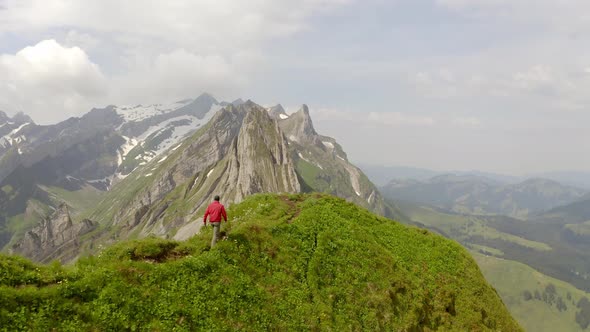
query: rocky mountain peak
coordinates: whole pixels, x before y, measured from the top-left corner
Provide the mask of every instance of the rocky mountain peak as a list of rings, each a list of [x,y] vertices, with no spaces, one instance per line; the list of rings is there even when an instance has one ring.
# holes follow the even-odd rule
[[[5,112],[0,110],[0,124],[4,124],[8,122],[11,122],[17,125],[20,125],[26,123],[34,123],[34,121],[27,115],[23,112],[21,111],[17,113],[12,117],[8,116]]]
[[[235,100],[230,103],[235,106],[236,106],[240,105],[244,103],[243,99],[239,98]]]
[[[297,112],[293,115],[302,122],[300,128],[301,132],[306,134],[307,135],[317,135],[317,133],[314,128],[311,117],[309,113],[309,109],[307,105],[303,104],[298,112]]]
[[[5,123],[10,119],[4,111],[0,110],[0,123]]]
[[[195,101],[197,100],[206,101],[212,103],[218,103],[218,102],[214,96],[206,92],[204,92],[195,99]]]
[[[12,120],[16,123],[22,124],[23,123],[34,123],[34,121],[27,115],[23,112],[22,111],[17,113],[12,117]]]
[[[292,161],[288,152],[288,144],[281,130],[276,121],[272,120],[268,113],[261,107],[249,101],[244,105],[249,108],[236,141],[235,150],[230,159],[230,170],[235,169],[237,173],[228,172],[230,180],[235,177],[236,191],[235,201],[240,201],[248,195],[260,192],[298,192],[300,188]],[[229,180],[230,184],[234,181]]]
[[[288,116],[285,111],[281,104],[278,104],[274,106],[271,106],[268,110],[269,115],[274,119],[281,120],[288,118]]]
[[[213,105],[218,104],[218,101],[211,95],[207,93],[203,93],[191,102],[182,107],[178,108],[175,112],[179,114],[184,114],[196,116],[199,119],[203,119],[209,111]]]
[[[304,143],[309,143],[322,147],[321,139],[315,130],[310,116],[308,107],[304,104],[299,110],[279,122],[282,128],[289,140],[297,142],[301,144]]]
[[[94,125],[115,125],[120,124],[121,121],[119,116],[116,111],[116,106],[110,105],[104,108],[94,108],[89,112],[84,115],[80,119],[81,121],[90,123]]]

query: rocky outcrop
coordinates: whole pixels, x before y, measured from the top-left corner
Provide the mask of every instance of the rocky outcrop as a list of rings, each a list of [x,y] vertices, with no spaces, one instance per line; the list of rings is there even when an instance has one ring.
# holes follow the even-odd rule
[[[275,118],[289,141],[289,149],[297,165],[296,170],[301,180],[301,185],[304,191],[314,191],[327,192],[346,199],[367,208],[376,213],[391,217],[395,216],[393,209],[386,203],[377,189],[358,168],[348,161],[345,153],[339,144],[332,138],[320,135],[315,130],[307,106],[303,104],[299,111],[288,116],[280,116],[282,110],[277,106],[268,109],[269,114]]]
[[[130,232],[134,229],[141,228],[141,235],[155,234],[161,236],[167,236],[193,222],[195,213],[205,207],[215,195],[220,195],[227,206],[239,202],[249,195],[257,193],[272,192],[294,193],[300,191],[300,186],[285,136],[277,121],[271,118],[266,110],[253,102],[248,101],[238,106],[228,105],[218,113],[204,129],[185,142],[179,155],[155,180],[152,185],[142,191],[115,218],[115,225],[124,226],[123,232]],[[178,187],[185,187],[182,197],[173,196]],[[179,204],[184,209],[179,212]],[[182,199],[182,204],[177,203]]]
[[[194,136],[183,143],[182,150],[176,160],[165,169],[150,186],[141,190],[137,196],[132,197],[126,209],[115,215],[114,224],[125,224],[130,227],[137,225],[143,220],[152,216],[152,210],[141,214],[139,221],[134,216],[133,225],[130,224],[130,211],[134,214],[141,209],[153,209],[164,197],[178,186],[188,183],[191,190],[197,183],[199,179],[207,178],[206,174],[221,160],[227,155],[235,138],[238,134],[246,111],[241,107],[228,106],[218,112],[210,122],[208,126]]]
[[[286,119],[280,121],[280,125],[288,139],[299,143],[300,144],[321,144],[318,138],[318,135],[313,126],[308,107],[304,104],[300,109],[300,110],[292,114]]]
[[[232,188],[233,195],[232,200],[238,202],[248,195],[264,192],[300,192],[300,186],[295,172],[295,168],[288,151],[288,143],[277,122],[270,118],[265,110],[256,105],[251,105],[251,109],[245,118],[235,144],[233,145],[229,155],[227,174],[224,180],[226,188]]]
[[[72,249],[79,246],[79,240],[81,236],[95,229],[97,224],[87,219],[84,220],[79,223],[73,223],[66,204],[62,204],[58,208],[50,217],[44,218],[40,224],[30,231],[26,232],[23,238],[16,244],[12,247],[12,251],[30,258],[35,261],[46,262],[56,259],[70,260],[75,253]],[[66,256],[62,256],[65,252]]]
[[[288,116],[285,111],[281,104],[276,104],[278,105],[273,106],[268,109],[268,113],[270,117],[276,120],[280,120],[288,118]]]

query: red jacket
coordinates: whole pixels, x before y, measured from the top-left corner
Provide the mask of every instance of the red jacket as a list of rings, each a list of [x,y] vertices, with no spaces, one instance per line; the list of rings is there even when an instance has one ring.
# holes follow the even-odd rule
[[[227,215],[225,209],[223,205],[217,201],[213,201],[207,208],[204,215],[203,219],[203,223],[206,224],[207,218],[209,215],[210,217],[210,222],[221,222],[221,218],[222,216],[226,222],[227,220]]]

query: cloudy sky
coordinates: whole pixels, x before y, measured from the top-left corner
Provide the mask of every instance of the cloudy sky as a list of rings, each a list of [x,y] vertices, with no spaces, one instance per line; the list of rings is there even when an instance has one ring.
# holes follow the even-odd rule
[[[337,138],[353,161],[371,164],[416,166],[441,170],[479,170],[515,174],[560,170],[590,171],[590,0],[257,0],[132,1],[0,0],[0,109],[11,115],[22,110],[39,123],[52,123],[87,112],[90,108],[108,105],[166,102],[210,92],[220,100],[251,99],[262,105],[281,103],[293,112],[301,103],[309,104],[318,132]]]

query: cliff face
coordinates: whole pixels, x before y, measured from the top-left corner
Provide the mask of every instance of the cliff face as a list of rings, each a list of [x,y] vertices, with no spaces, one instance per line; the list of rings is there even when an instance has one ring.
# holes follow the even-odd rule
[[[172,151],[167,157],[146,166],[144,171],[122,181],[96,210],[91,219],[113,225],[113,238],[125,238],[131,236],[146,236],[152,234],[165,237],[185,238],[195,233],[201,225],[200,216],[215,195],[221,195],[223,203],[227,206],[241,201],[247,196],[257,193],[273,192],[278,193],[297,193],[301,189],[285,135],[276,120],[272,119],[264,108],[249,101],[237,106],[229,105],[219,111],[209,124]],[[112,217],[104,211],[110,209],[114,210]]]
[[[336,196],[342,197],[381,215],[392,217],[397,217],[395,208],[387,204],[377,189],[368,179],[361,170],[348,161],[346,154],[340,145],[332,138],[318,134],[314,128],[308,107],[304,105],[296,112],[287,116],[284,112],[280,112],[279,105],[270,109],[269,113],[274,117],[285,134],[289,142],[289,148],[298,175],[301,183],[302,190],[306,192],[326,192]]]
[[[235,185],[235,190],[230,190],[232,200],[238,202],[250,194],[264,192],[300,192],[300,185],[297,179],[293,162],[288,152],[288,144],[277,122],[271,119],[264,109],[254,107],[245,118],[236,142],[229,154],[227,177],[224,182],[225,191]]]
[[[58,208],[52,215],[47,218],[42,219],[41,223],[33,229],[25,233],[24,238],[12,247],[13,252],[29,257],[35,261],[48,262],[55,258],[70,259],[74,257],[75,252],[70,249],[79,247],[79,241],[81,236],[95,229],[97,224],[90,220],[86,219],[78,223],[73,223],[69,213],[67,205],[61,204]],[[62,252],[71,252],[66,257],[62,257]]]

